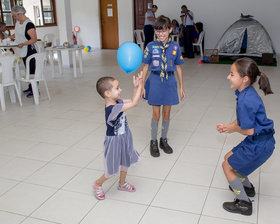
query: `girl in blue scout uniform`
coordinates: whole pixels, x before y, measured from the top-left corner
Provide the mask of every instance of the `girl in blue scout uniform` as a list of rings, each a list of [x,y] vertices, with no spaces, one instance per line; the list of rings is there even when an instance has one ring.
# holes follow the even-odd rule
[[[157,36],[157,40],[149,43],[145,49],[143,57],[143,63],[145,64],[143,68],[143,81],[146,84],[142,91],[142,97],[147,100],[149,104],[153,106],[153,115],[151,123],[151,133],[150,152],[153,157],[157,157],[160,155],[158,147],[157,135],[158,129],[158,124],[160,117],[160,111],[162,105],[162,131],[160,141],[160,148],[162,148],[164,152],[169,154],[173,152],[167,141],[167,134],[169,125],[171,106],[179,103],[177,88],[177,82],[173,72],[177,71],[180,88],[181,100],[185,99],[185,93],[183,87],[182,69],[180,65],[184,63],[180,50],[180,48],[177,42],[173,42],[169,36],[172,31],[171,23],[170,19],[164,16],[159,16],[155,24],[154,28]],[[146,82],[145,81],[148,70],[152,71]]]
[[[101,177],[94,182],[93,187],[95,197],[100,200],[106,199],[101,185],[112,176],[120,172],[120,178],[118,186],[118,190],[132,192],[136,190],[134,186],[125,181],[128,168],[139,160],[139,153],[134,149],[132,135],[128,126],[126,118],[125,111],[137,105],[141,97],[142,83],[142,74],[140,73],[137,78],[133,77],[134,91],[131,99],[120,99],[121,89],[118,80],[112,77],[102,77],[97,81],[96,86],[97,91],[105,101],[105,118],[107,129],[104,142],[105,172]]]
[[[227,78],[230,82],[231,88],[236,89],[235,93],[237,97],[236,112],[237,119],[231,123],[227,124],[217,124],[217,130],[221,133],[229,133],[238,132],[247,136],[242,142],[225,155],[223,164],[222,164],[225,175],[230,185],[229,188],[235,193],[237,198],[232,202],[225,202],[222,207],[229,212],[238,213],[245,215],[252,215],[252,203],[248,197],[254,197],[255,191],[247,176],[263,164],[272,154],[275,145],[273,121],[267,118],[264,105],[260,97],[252,85],[256,80],[259,75],[260,77],[258,82],[260,88],[264,93],[265,95],[273,93],[270,87],[269,81],[266,75],[260,72],[254,60],[247,58],[242,58],[235,61],[231,67],[231,71]]]

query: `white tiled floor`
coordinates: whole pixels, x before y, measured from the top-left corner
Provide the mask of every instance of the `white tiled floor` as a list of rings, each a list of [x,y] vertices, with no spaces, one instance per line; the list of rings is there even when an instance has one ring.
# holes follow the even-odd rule
[[[106,201],[97,201],[92,193],[91,183],[103,173],[103,159],[102,146],[105,132],[104,117],[104,103],[95,90],[96,79],[104,75],[110,75],[119,79],[123,92],[123,98],[130,97],[132,92],[132,75],[127,75],[118,67],[116,59],[116,51],[106,50],[98,50],[84,55],[85,73],[75,80],[69,69],[65,69],[62,77],[51,78],[49,66],[46,70],[48,84],[52,99],[49,103],[43,87],[41,89],[40,106],[35,106],[32,99],[23,98],[23,107],[10,103],[6,93],[7,111],[0,114],[0,224],[72,224],[113,223],[118,224],[133,223],[146,224],[150,223],[199,224],[243,224],[247,223],[270,224],[280,223],[280,193],[279,162],[280,156],[278,144],[270,160],[250,176],[257,192],[253,204],[253,215],[248,217],[229,213],[223,210],[222,201],[233,200],[234,196],[229,190],[221,166],[224,154],[244,138],[238,134],[225,135],[216,132],[215,125],[219,122],[230,122],[235,117],[235,96],[226,79],[230,65],[197,64],[198,58],[185,60],[183,67],[184,75],[184,83],[187,99],[172,108],[171,122],[168,136],[175,153],[168,155],[161,152],[160,158],[152,158],[149,153],[151,107],[141,101],[139,106],[127,112],[128,122],[133,134],[135,146],[142,158],[137,167],[130,169],[127,180],[135,185],[138,190],[134,193],[121,192],[116,189],[118,178],[114,177],[104,184],[106,195]],[[268,116],[275,121],[276,142],[279,138],[280,132],[279,101],[280,71],[278,67],[259,67],[262,71],[268,74],[275,94],[264,97],[260,92],[266,106]]]

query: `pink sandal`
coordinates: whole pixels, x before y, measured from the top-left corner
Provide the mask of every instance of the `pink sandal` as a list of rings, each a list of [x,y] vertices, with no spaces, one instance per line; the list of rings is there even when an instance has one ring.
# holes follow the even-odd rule
[[[95,196],[98,200],[104,200],[105,198],[105,194],[102,188],[102,186],[98,186],[97,187],[96,182],[94,182],[93,187],[94,192]]]
[[[126,182],[127,183],[122,184],[124,185],[119,184],[118,186],[118,190],[131,192],[135,192],[136,190],[136,188],[132,185]]]

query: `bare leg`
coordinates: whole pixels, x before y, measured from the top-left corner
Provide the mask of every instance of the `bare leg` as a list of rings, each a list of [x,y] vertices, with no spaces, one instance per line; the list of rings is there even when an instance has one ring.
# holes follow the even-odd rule
[[[153,106],[153,120],[156,122],[158,122],[160,118],[160,108],[162,107],[158,106]]]
[[[230,165],[227,160],[225,160],[222,165],[224,172],[225,175],[228,181],[229,182],[230,182],[238,178],[236,174],[236,172]]]
[[[119,181],[120,185],[124,185],[126,181],[124,180],[126,180],[127,172],[125,171],[120,171],[120,180]]]
[[[163,120],[167,121],[171,120],[170,119],[171,106],[169,105],[164,105],[163,108],[162,112],[162,116]]]
[[[97,182],[95,182],[97,186],[102,186],[105,181],[109,179],[105,177],[105,174],[103,174],[100,178],[95,181]]]

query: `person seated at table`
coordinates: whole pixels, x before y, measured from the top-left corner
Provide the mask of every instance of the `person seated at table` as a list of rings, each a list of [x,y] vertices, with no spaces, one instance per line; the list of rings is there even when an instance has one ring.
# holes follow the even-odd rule
[[[173,19],[172,22],[172,33],[170,34],[175,35],[179,35],[179,24],[177,20]]]
[[[6,24],[5,22],[0,22],[0,39],[2,40],[8,38],[10,35],[10,31],[7,29]]]

